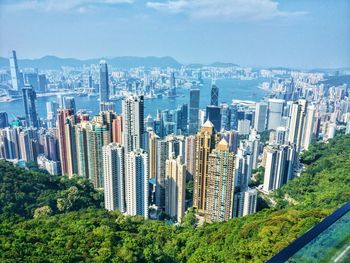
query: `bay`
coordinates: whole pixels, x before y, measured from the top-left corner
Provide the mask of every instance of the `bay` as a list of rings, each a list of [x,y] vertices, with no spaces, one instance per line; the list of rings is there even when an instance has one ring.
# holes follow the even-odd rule
[[[232,100],[243,100],[260,101],[267,93],[263,90],[258,88],[259,84],[267,79],[258,78],[258,79],[249,80],[227,79],[220,79],[216,80],[216,84],[219,88],[219,103],[224,102],[231,104]],[[176,109],[178,105],[185,103],[189,103],[189,89],[177,89],[177,97],[171,98],[166,97],[150,99],[145,99],[145,117],[149,114],[154,117],[156,116],[157,110]],[[83,109],[87,110],[89,114],[94,115],[98,114],[99,110],[99,103],[96,97],[83,97],[75,96],[76,110]],[[18,116],[24,116],[23,100],[21,99],[9,102],[0,102],[0,111],[4,111],[8,113],[10,121],[14,119]],[[211,80],[205,80],[203,86],[200,87],[200,107],[204,109],[210,102]],[[45,97],[38,97],[36,104],[38,114],[40,118],[46,118],[46,102],[51,101],[56,101],[56,96],[49,96]],[[120,114],[122,101],[120,99],[119,101],[115,101],[116,111]]]

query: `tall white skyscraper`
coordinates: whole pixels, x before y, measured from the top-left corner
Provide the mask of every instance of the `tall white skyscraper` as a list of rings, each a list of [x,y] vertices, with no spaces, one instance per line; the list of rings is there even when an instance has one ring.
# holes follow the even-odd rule
[[[241,192],[246,190],[251,179],[252,171],[253,158],[251,148],[250,150],[249,144],[245,141],[240,143],[242,144],[241,145],[237,151],[235,166],[235,185]]]
[[[315,116],[315,107],[314,105],[310,105],[309,107],[308,105],[306,116],[303,133],[302,138],[302,144],[301,146],[302,150],[308,150],[310,144],[314,136],[312,135],[314,135],[313,130],[314,132]]]
[[[144,216],[147,220],[149,215],[148,209],[149,205],[148,195],[149,197],[149,172],[148,163],[149,165],[148,154],[143,150],[139,149],[127,153],[126,162],[126,178],[125,183],[126,205],[126,213],[129,215],[139,215]]]
[[[173,154],[166,162],[166,172],[165,195],[165,212],[170,216],[177,219],[178,222],[181,222],[183,215],[184,217],[185,211],[186,174],[186,166],[182,163],[181,156],[177,156],[176,160]]]
[[[254,129],[258,131],[259,132],[263,132],[266,128],[266,123],[267,111],[268,107],[267,103],[263,102],[258,102],[260,103],[256,103],[255,117],[254,124]]]
[[[124,118],[123,121],[123,145],[125,148],[126,153],[138,149],[143,148],[144,120],[144,100],[142,96],[131,95],[123,99],[122,106],[122,114]]]
[[[110,211],[118,210],[125,213],[125,170],[124,147],[116,143],[112,143],[107,145],[102,148],[103,154],[103,163],[104,185],[104,194],[105,208]]]
[[[293,178],[294,174],[295,153],[295,149],[292,145],[270,146],[272,145],[266,147],[266,160],[263,189],[265,192],[269,192],[279,188],[284,184]]]
[[[291,115],[289,129],[289,134],[288,141],[291,143],[295,144],[296,148],[298,152],[301,150],[301,144],[303,133],[304,128],[305,120],[307,105],[307,101],[303,99],[301,99],[297,102],[293,103],[291,111]]]
[[[276,130],[281,124],[283,108],[285,101],[281,99],[269,99],[268,102],[268,124],[267,126],[269,130],[271,129]]]

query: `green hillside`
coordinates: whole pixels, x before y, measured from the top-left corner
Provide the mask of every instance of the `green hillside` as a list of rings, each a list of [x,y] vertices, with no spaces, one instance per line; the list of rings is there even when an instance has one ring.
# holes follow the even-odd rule
[[[325,217],[342,204],[350,199],[350,136],[340,136],[328,143],[320,143],[312,147],[309,152],[303,155],[302,160],[306,166],[306,170],[301,177],[295,179],[270,197],[277,203],[274,208],[266,209],[254,214],[224,223],[208,224],[197,228],[193,228],[193,214],[189,213],[183,226],[177,227],[158,221],[144,220],[139,217],[126,217],[117,212],[109,213],[101,208],[101,194],[95,192],[90,184],[84,180],[76,178],[72,180],[19,169],[0,161],[0,261],[45,262],[72,262],[83,261],[106,262],[264,262]]]

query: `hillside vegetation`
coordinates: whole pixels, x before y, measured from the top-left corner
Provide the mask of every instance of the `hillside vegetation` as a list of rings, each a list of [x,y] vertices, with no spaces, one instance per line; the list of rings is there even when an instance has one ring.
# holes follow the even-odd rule
[[[72,262],[83,261],[106,262],[264,262],[341,205],[350,199],[350,136],[340,136],[327,143],[320,143],[311,147],[310,151],[303,155],[302,160],[307,167],[302,176],[293,180],[271,196],[278,203],[274,208],[266,209],[248,216],[231,220],[225,223],[206,224],[196,229],[193,225],[193,213],[188,213],[182,226],[172,226],[160,221],[145,220],[140,217],[132,217],[124,216],[117,212],[108,212],[101,208],[101,195],[93,190],[92,186],[83,179],[75,178],[71,180],[16,168],[5,162],[0,162],[0,261],[47,262]]]

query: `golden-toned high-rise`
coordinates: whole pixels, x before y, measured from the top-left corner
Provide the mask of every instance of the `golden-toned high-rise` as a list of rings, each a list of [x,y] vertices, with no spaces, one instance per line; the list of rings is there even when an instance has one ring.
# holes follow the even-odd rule
[[[206,190],[206,210],[205,214],[206,218],[209,222],[222,221],[226,221],[232,218],[234,195],[234,190],[235,158],[234,153],[229,152],[229,146],[226,140],[223,138],[209,156],[208,161],[208,170]]]
[[[209,153],[214,149],[219,137],[215,131],[214,126],[208,119],[203,125],[200,130],[195,136],[195,143],[196,147],[195,158],[194,188],[193,197],[193,205],[197,210],[200,215],[204,215],[206,210],[206,195],[207,187],[208,165]]]

